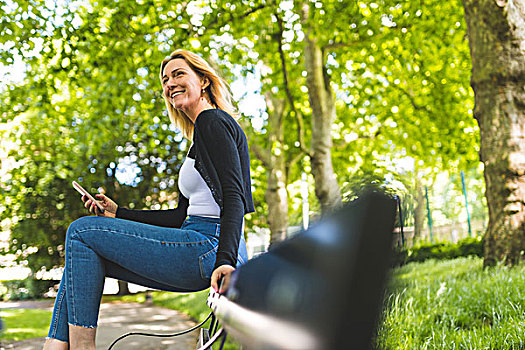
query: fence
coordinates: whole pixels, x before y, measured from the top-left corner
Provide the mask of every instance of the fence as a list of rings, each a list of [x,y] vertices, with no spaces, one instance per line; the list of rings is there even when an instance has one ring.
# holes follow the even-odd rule
[[[469,235],[473,237],[481,235],[486,231],[487,224],[484,220],[475,220],[471,222],[472,234],[469,234],[468,223],[463,223],[459,222],[438,226],[432,226],[432,242],[450,241],[455,243],[460,239],[469,237]],[[418,237],[414,237],[414,226],[403,227],[403,233],[405,242],[405,246],[410,247],[420,242],[431,242],[430,231],[427,225],[423,228],[421,233]],[[393,244],[397,246],[402,244],[401,231],[401,227],[396,227],[394,230]]]

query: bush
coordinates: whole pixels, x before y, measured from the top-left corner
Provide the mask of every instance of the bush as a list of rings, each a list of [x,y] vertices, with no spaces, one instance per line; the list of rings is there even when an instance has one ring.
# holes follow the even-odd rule
[[[474,238],[468,238],[458,241],[458,248],[462,256],[474,256],[483,257],[483,240],[481,236]]]
[[[471,256],[483,257],[483,241],[481,236],[478,237],[461,239],[456,243],[448,242],[426,243],[406,249],[397,249],[394,251],[393,266],[401,266],[410,262],[422,262],[429,259],[442,260]]]
[[[0,281],[0,300],[22,300],[42,298],[44,294],[48,292],[50,288],[54,287],[60,281],[52,280],[40,280],[32,278],[28,278],[23,280],[18,280]]]

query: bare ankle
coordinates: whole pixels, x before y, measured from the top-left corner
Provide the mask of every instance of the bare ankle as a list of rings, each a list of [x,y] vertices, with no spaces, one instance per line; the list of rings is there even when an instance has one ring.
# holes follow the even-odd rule
[[[92,328],[70,325],[69,326],[69,331],[70,345],[71,349],[78,350],[96,350],[95,346],[96,328]]]
[[[46,340],[44,344],[43,350],[68,350],[70,345],[66,342],[51,338],[46,338]]]

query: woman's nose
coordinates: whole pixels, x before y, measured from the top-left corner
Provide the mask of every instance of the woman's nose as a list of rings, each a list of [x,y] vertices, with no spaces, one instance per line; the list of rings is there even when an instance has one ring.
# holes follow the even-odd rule
[[[170,79],[166,82],[165,86],[165,90],[168,92],[174,89],[175,85],[174,81],[171,79]]]

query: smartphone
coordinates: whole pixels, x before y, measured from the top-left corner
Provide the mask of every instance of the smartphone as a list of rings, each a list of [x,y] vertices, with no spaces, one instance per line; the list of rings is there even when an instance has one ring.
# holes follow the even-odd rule
[[[81,194],[84,195],[94,203],[98,208],[101,213],[104,213],[104,207],[88,192],[80,185],[75,181],[72,182],[73,187]]]

